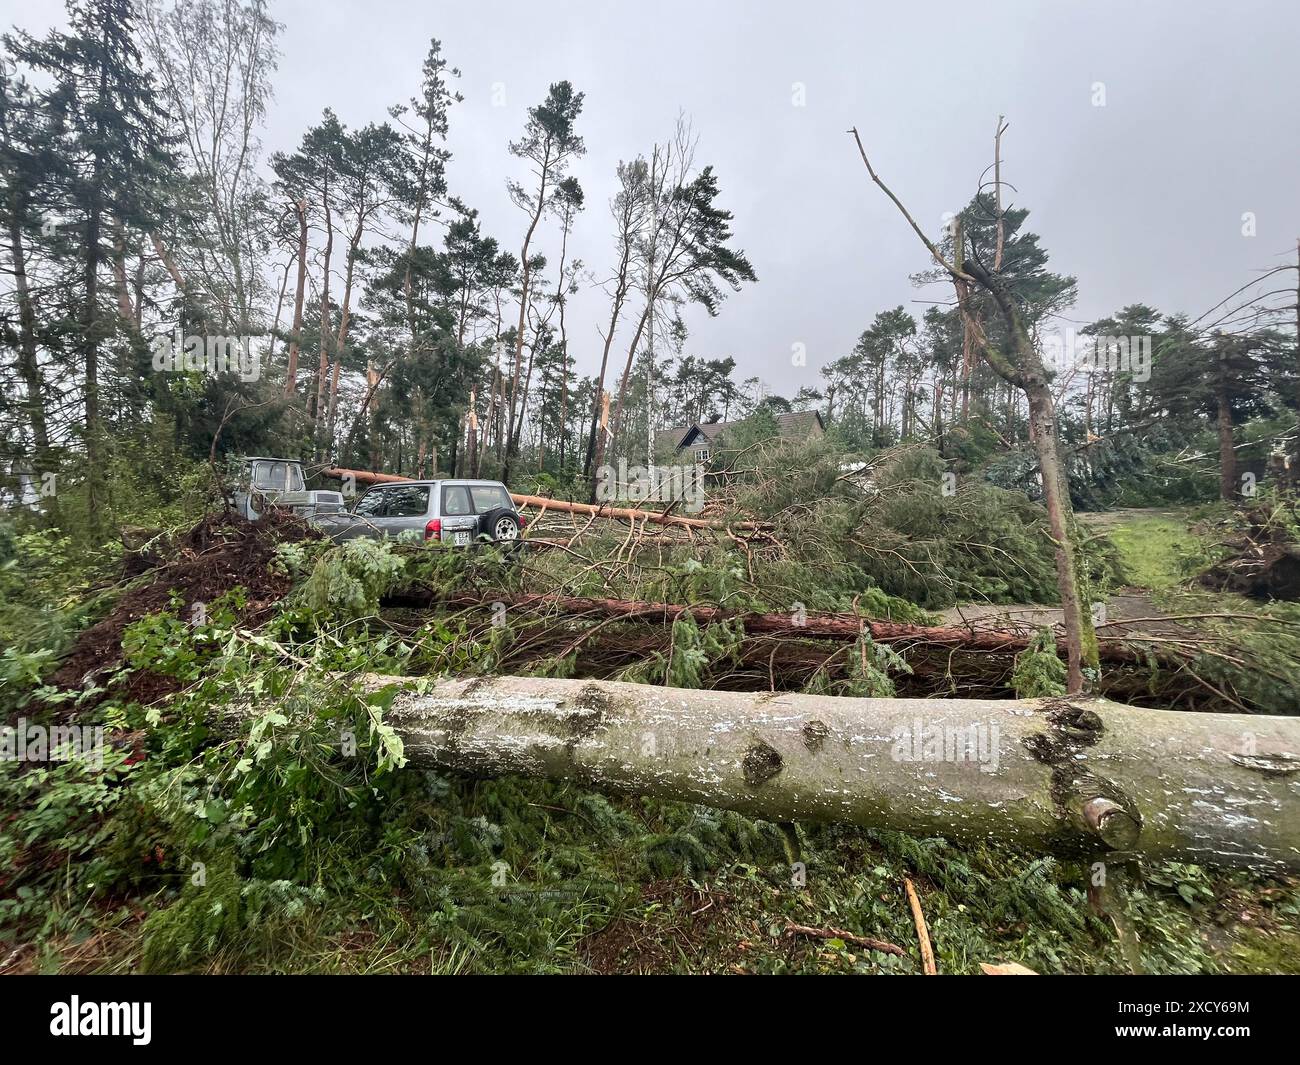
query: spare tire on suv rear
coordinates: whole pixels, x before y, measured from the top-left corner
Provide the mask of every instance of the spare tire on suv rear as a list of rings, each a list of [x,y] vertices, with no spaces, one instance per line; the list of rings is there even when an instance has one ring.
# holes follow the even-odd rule
[[[518,516],[513,510],[504,507],[492,509],[479,517],[478,536],[491,541],[514,541],[519,539],[520,523]]]

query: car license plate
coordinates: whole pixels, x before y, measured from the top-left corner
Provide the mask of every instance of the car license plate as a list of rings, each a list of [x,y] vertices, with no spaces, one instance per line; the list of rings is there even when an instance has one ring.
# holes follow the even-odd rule
[[[468,531],[455,531],[453,543],[457,546],[469,545],[470,541],[470,535]]]

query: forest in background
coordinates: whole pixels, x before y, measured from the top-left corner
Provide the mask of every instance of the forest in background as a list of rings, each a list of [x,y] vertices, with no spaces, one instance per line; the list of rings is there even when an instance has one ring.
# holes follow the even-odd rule
[[[661,144],[628,145],[609,204],[589,204],[569,169],[583,152],[581,88],[560,80],[526,113],[500,191],[519,209],[516,232],[483,233],[472,198],[447,186],[448,138],[456,120],[459,73],[434,39],[409,97],[361,128],[347,129],[327,106],[293,151],[264,153],[259,136],[273,99],[280,28],[260,2],[74,3],[69,31],[36,38],[17,29],[6,36],[0,111],[4,230],[4,471],[14,492],[23,477],[56,485],[67,525],[110,533],[143,488],[127,467],[143,447],[195,461],[216,453],[283,453],[322,463],[418,476],[469,472],[584,499],[605,456],[645,461],[656,429],[816,409],[848,455],[915,440],[934,445],[957,471],[1033,492],[1026,399],[977,356],[961,309],[918,272],[925,313],[882,307],[854,345],[790,397],[744,374],[745,352],[695,352],[686,324],[691,308],[722,315],[727,293],[756,282],[756,268],[737,247],[720,175],[707,162],[707,135],[681,116]],[[971,257],[1000,258],[1031,338],[1050,364],[1076,504],[1139,504],[1241,497],[1243,472],[1261,478],[1272,452],[1286,452],[1300,385],[1295,348],[1295,266],[1269,269],[1199,317],[1134,301],[1100,322],[1072,323],[1077,281],[1053,269],[1025,208],[1006,207],[987,181],[934,240],[946,255],[963,232]],[[580,263],[567,252],[574,226],[599,227],[611,236],[606,262]],[[574,325],[565,306],[582,285],[607,296],[608,318]],[[990,296],[973,294],[970,309],[987,318]]]
[[[914,282],[925,311],[867,306],[859,341],[786,397],[746,371],[747,352],[700,352],[687,326],[763,274],[738,245],[725,190],[745,179],[708,165],[708,133],[677,117],[659,144],[625,145],[611,202],[590,204],[570,171],[584,151],[582,86],[557,79],[521,122],[499,190],[455,190],[445,177],[461,89],[454,59],[433,39],[407,99],[351,129],[326,106],[292,151],[262,151],[282,28],[259,0],[72,0],[67,31],[5,34],[0,78],[0,238],[4,519],[0,520],[0,704],[5,714],[107,728],[107,768],[3,766],[1,962],[23,971],[923,971],[907,889],[924,899],[942,972],[1012,961],[1042,971],[1269,971],[1296,966],[1300,904],[1293,875],[1158,860],[1114,872],[1111,896],[1091,892],[1087,862],[986,840],[971,844],[878,828],[769,821],[732,810],[510,774],[494,779],[409,761],[387,716],[397,692],[351,684],[357,676],[577,679],[669,688],[874,698],[1059,699],[1085,690],[1135,708],[1288,715],[1300,701],[1296,497],[1300,274],[1291,263],[1262,271],[1207,311],[1129,304],[1090,324],[1071,320],[1079,288],[993,175],[976,175],[969,204],[932,233],[916,225],[857,142],[843,141],[844,161],[888,193],[920,238]],[[479,475],[558,500],[591,501],[602,463],[647,461],[657,430],[716,420],[742,422],[709,457],[714,480],[701,531],[542,512],[523,565],[487,548],[468,557],[408,543],[331,544],[292,519],[240,524],[222,506],[229,459],[253,453],[415,477]],[[517,209],[515,230],[484,233],[474,197],[504,194]],[[775,417],[816,409],[825,439],[781,440]],[[568,241],[579,225],[609,233],[604,262],[576,261]],[[963,619],[970,607],[1044,608],[1032,621]],[[586,288],[605,300],[601,321],[574,323],[569,303]],[[826,623],[811,635],[760,619],[803,614]],[[217,721],[251,704],[258,710],[230,733]],[[1000,118],[990,168],[1001,170]]]

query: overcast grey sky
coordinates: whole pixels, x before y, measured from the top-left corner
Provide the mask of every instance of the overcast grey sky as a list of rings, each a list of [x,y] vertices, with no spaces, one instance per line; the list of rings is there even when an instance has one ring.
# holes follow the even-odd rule
[[[349,126],[384,120],[386,107],[414,93],[430,36],[440,37],[465,99],[451,116],[450,189],[482,213],[485,230],[517,252],[524,219],[506,197],[505,178],[522,172],[505,148],[553,80],[568,79],[587,96],[579,127],[589,152],[573,169],[588,195],[572,248],[601,277],[611,266],[612,240],[607,207],[616,164],[670,135],[679,109],[690,117],[699,136],[698,161],[717,167],[724,205],[735,213],[736,244],[750,255],[760,282],[727,299],[717,320],[693,311],[686,352],[706,357],[735,356],[741,377],[759,375],[785,396],[817,380],[817,367],[847,352],[877,311],[904,303],[917,315],[942,291],[913,289],[907,275],[927,266],[924,251],[891,204],[870,184],[846,129],[858,126],[878,171],[931,233],[968,200],[991,157],[996,117],[1007,115],[1003,171],[1060,271],[1078,276],[1080,300],[1070,318],[1088,322],[1133,301],[1199,314],[1259,271],[1292,258],[1300,231],[1300,82],[1296,65],[1300,7],[1294,0],[1227,3],[1179,2],[741,2],[567,3],[376,0],[270,0],[271,14],[284,24],[275,100],[264,136],[266,150],[290,149],[327,105]],[[569,331],[579,370],[594,371],[605,299],[588,293],[572,304]],[[45,0],[0,0],[0,22],[39,32],[62,18],[61,4]],[[790,365],[795,342],[807,345],[807,369]],[[1256,215],[1256,236],[1241,235],[1244,212]],[[504,85],[505,107],[493,107],[493,84]],[[1096,82],[1104,86],[1105,106],[1094,106]],[[795,83],[803,85],[804,106],[795,106]],[[548,230],[543,250],[558,251]]]

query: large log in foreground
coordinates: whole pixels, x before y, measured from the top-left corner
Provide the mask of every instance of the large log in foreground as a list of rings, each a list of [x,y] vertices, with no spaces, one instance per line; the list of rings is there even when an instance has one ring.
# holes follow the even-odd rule
[[[1166,859],[1269,870],[1300,870],[1300,718],[1176,712],[1134,708],[1102,700],[902,700],[690,690],[615,682],[506,677],[440,682],[424,691],[410,678],[368,676],[366,685],[399,687],[386,719],[403,739],[411,762],[488,775],[517,774],[572,780],[600,788],[698,803],[774,820],[834,821],[965,840],[992,840],[1063,856]]]

